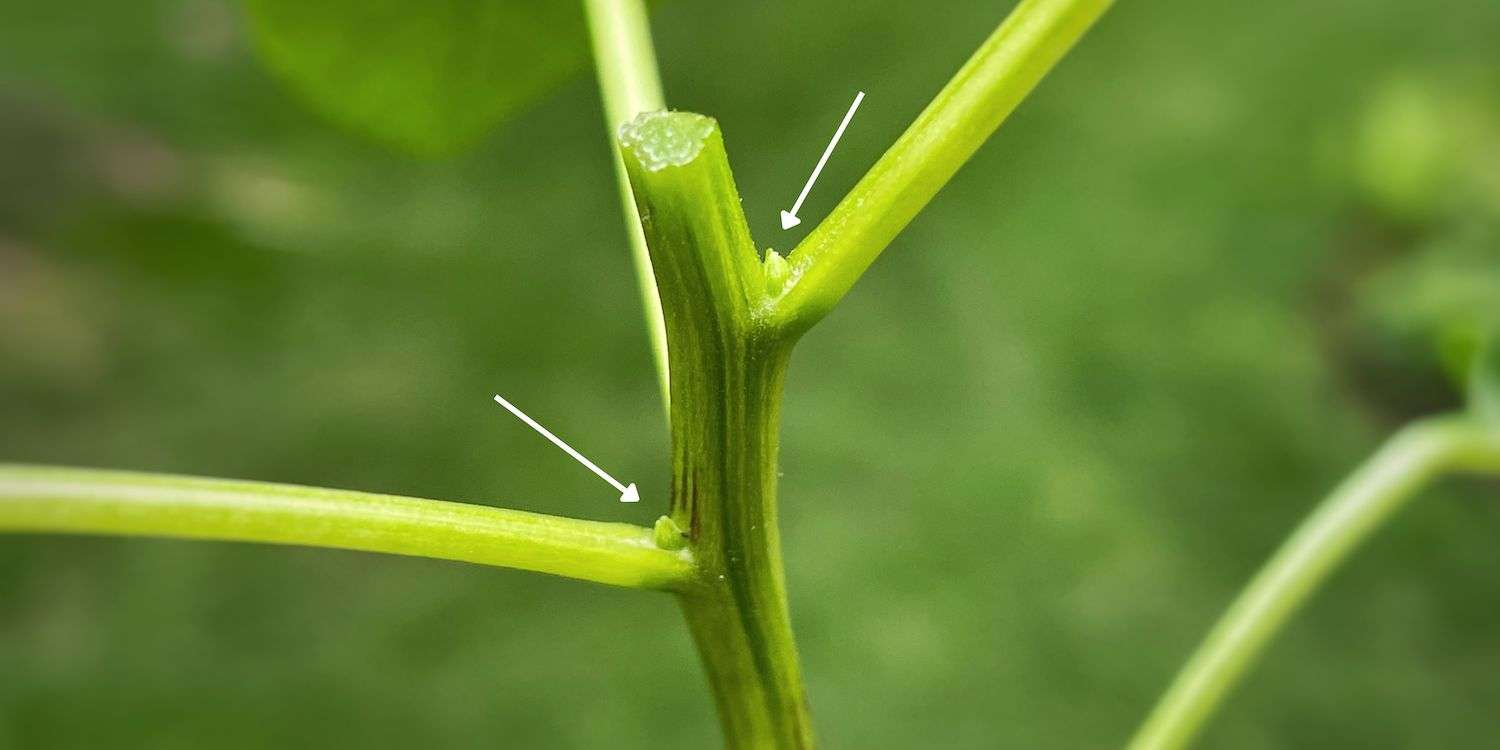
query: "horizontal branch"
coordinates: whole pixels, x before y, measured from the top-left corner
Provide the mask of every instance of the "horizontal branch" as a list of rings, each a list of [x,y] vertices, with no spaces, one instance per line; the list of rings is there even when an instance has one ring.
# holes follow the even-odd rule
[[[1129,745],[1130,750],[1169,750],[1186,746],[1267,645],[1341,562],[1434,478],[1450,472],[1500,473],[1500,434],[1469,419],[1448,417],[1425,420],[1401,430],[1346,480],[1303,522],[1240,594],[1181,671]]]
[[[981,146],[1056,63],[1110,6],[1114,0],[1023,0],[900,137],[820,225],[791,252],[791,284],[774,308],[773,321],[795,332],[809,327],[828,312],[846,293],[883,250]]]
[[[333,548],[442,559],[526,570],[627,587],[670,589],[683,585],[694,573],[687,551],[666,551],[655,546],[651,530],[627,524],[597,522],[452,502],[269,483],[67,468],[0,465],[0,532],[99,534],[251,542]]]

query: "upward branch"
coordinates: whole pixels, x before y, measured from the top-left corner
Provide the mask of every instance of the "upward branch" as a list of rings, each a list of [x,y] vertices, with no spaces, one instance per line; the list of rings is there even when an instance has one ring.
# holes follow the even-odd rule
[[[694,573],[690,555],[657,548],[650,530],[625,524],[596,522],[451,502],[278,484],[123,472],[0,464],[0,532],[100,534],[253,542],[333,548],[425,557],[520,569],[627,587],[670,589],[684,585]]]
[[[844,295],[884,249],[999,126],[1053,66],[1110,6],[1114,0],[1023,0],[900,137],[823,222],[804,239],[790,255],[791,279],[782,299],[774,303],[775,323],[794,332],[805,330],[827,313]]]

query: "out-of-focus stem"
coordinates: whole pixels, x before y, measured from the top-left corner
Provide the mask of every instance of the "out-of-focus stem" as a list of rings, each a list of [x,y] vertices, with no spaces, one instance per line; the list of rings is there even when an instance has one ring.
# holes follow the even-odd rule
[[[1445,417],[1421,421],[1400,431],[1332,493],[1288,539],[1235,600],[1178,675],[1129,745],[1132,750],[1167,750],[1186,746],[1273,638],[1339,564],[1434,477],[1452,471],[1500,473],[1500,434],[1466,418]]]
[[[617,183],[638,284],[657,371],[658,381],[664,408],[670,409],[669,373],[666,331],[651,261],[617,143],[618,129],[640,113],[665,109],[663,94],[643,0],[585,0],[597,74],[604,104],[608,140],[614,156]]]

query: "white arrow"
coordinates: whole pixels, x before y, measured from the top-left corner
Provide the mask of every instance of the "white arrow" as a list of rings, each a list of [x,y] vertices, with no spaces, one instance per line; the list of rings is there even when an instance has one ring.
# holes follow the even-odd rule
[[[634,503],[639,501],[639,494],[636,484],[625,485],[616,480],[585,457],[498,394],[493,399],[521,420],[607,482],[620,492],[620,502]]]
[[[797,214],[815,182],[852,118],[865,95],[861,90],[857,95],[811,174],[809,178],[790,211],[782,210],[780,213],[782,229],[787,230],[800,224],[801,220]]]

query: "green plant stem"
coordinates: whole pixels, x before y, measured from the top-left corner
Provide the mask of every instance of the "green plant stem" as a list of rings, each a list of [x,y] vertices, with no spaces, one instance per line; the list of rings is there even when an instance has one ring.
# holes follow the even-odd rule
[[[621,162],[617,139],[618,129],[640,113],[664,109],[663,95],[645,7],[643,0],[584,0],[589,23],[593,53],[604,106],[608,139],[614,159],[617,182],[648,332],[657,369],[658,380],[664,409],[670,410],[669,365],[665,324],[650,257],[637,213],[628,177]]]
[[[897,235],[986,140],[1065,53],[1109,7],[1113,0],[1023,0],[835,209],[790,253],[791,279],[772,313],[777,325],[796,331],[805,330],[828,312]]]
[[[595,522],[452,502],[278,484],[138,473],[0,464],[0,532],[99,534],[252,542],[334,548],[441,559],[528,570],[613,585],[655,589],[680,589],[694,576],[691,554],[657,548],[650,530],[626,524]]]
[[[1421,421],[1401,430],[1333,492],[1291,536],[1235,600],[1178,675],[1129,745],[1132,750],[1166,750],[1183,747],[1192,739],[1270,641],[1343,560],[1433,478],[1449,471],[1500,472],[1500,434],[1465,418],[1447,417]]]
[[[787,605],[777,518],[776,479],[780,400],[790,343],[756,316],[766,297],[766,280],[747,227],[716,122],[691,113],[654,113],[640,116],[622,131],[623,150],[661,291],[671,353],[672,518],[688,535],[700,573],[700,584],[679,594],[685,615],[705,665],[729,748],[811,748],[813,739]]]

